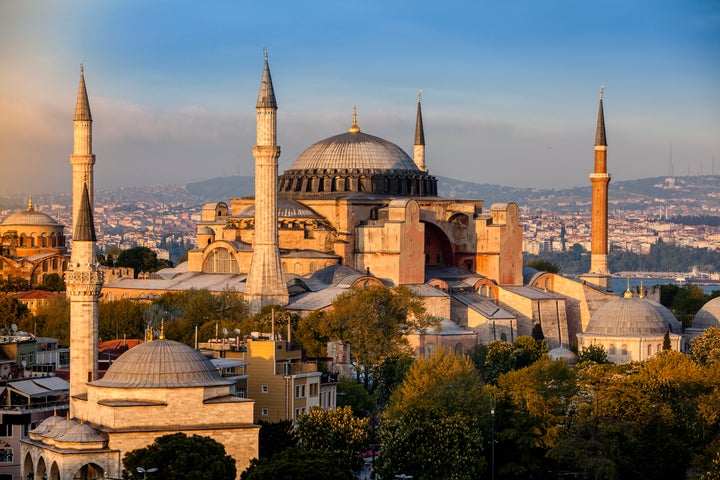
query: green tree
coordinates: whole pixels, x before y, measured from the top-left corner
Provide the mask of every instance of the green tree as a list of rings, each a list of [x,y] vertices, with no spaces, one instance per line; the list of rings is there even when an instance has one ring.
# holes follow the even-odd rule
[[[712,326],[706,330],[699,336],[692,340],[690,348],[692,360],[701,365],[707,365],[720,361],[720,327],[716,326]]]
[[[462,479],[479,478],[487,467],[483,452],[483,442],[491,436],[482,434],[490,431],[490,400],[484,391],[480,376],[469,358],[440,349],[431,357],[417,360],[410,366],[405,379],[394,391],[390,401],[381,418],[379,434],[381,444],[378,471],[383,478],[392,478],[397,474],[407,474],[419,479],[452,478]]]
[[[375,401],[372,397],[362,385],[349,378],[340,378],[337,388],[337,406],[342,407],[349,406],[352,410],[353,414],[358,417],[366,417],[372,415],[376,407]]]
[[[414,361],[412,356],[404,354],[390,356],[385,358],[381,364],[374,369],[372,374],[374,380],[373,384],[375,388],[373,393],[377,403],[381,408],[385,406],[390,399],[392,394],[396,387],[404,381],[408,370]]]
[[[159,437],[149,446],[126,453],[123,459],[124,468],[130,479],[139,479],[143,477],[136,470],[139,465],[145,468],[158,468],[158,475],[165,480],[234,480],[236,476],[235,460],[227,454],[223,445],[211,438],[197,435],[187,436],[183,432]]]
[[[36,331],[38,336],[57,338],[59,343],[63,345],[69,345],[70,335],[70,302],[66,297],[59,296],[50,299],[48,303],[39,307],[37,316],[23,323],[23,329],[30,331]],[[34,323],[35,330],[31,328],[30,322]]]
[[[145,313],[148,307],[146,304],[127,299],[112,301],[100,302],[98,306],[99,326],[99,337],[104,340],[126,338],[144,338],[145,322]]]
[[[292,420],[283,420],[276,422],[268,422],[260,420],[257,422],[260,427],[259,438],[259,458],[269,458],[276,454],[280,453],[289,448],[293,448],[297,447],[298,441],[297,435],[294,431]]]
[[[22,278],[18,277],[13,277],[5,280],[0,280],[0,291],[5,292],[14,292],[27,291],[32,289],[32,287],[28,281]]]
[[[27,326],[26,322],[31,316],[27,306],[14,297],[6,294],[0,294],[0,325],[4,324],[8,325],[13,324]]]
[[[120,252],[114,266],[125,267],[130,267],[134,268],[134,274],[136,279],[140,272],[154,272],[164,268],[173,266],[171,262],[157,258],[157,254],[148,247],[138,246]]]
[[[370,376],[365,374],[378,365],[387,357],[409,352],[409,345],[404,335],[413,331],[422,331],[437,324],[437,319],[427,316],[422,298],[406,287],[401,286],[390,289],[386,287],[373,285],[366,288],[356,288],[339,295],[333,303],[332,308],[325,316],[332,337],[349,342],[351,346],[351,353],[355,361],[355,368],[358,379],[363,379],[366,389],[370,389]]]
[[[64,292],[66,288],[64,280],[62,276],[56,273],[51,273],[44,276],[42,283],[38,287],[38,289],[43,290],[57,292]]]
[[[319,406],[310,408],[307,413],[299,416],[296,421],[296,432],[299,438],[300,446],[306,450],[320,452],[338,459],[341,465],[344,465],[352,471],[359,468],[363,460],[363,454],[368,449],[369,427],[370,418],[358,418],[353,415],[352,410],[349,406],[341,407],[334,410],[326,410]]]
[[[533,326],[532,332],[531,334],[532,338],[539,341],[544,340],[544,335],[541,324],[536,322]]]
[[[240,476],[241,480],[352,480],[354,476],[351,470],[340,462],[338,458],[319,451],[309,451],[303,448],[289,448],[269,458],[252,459],[249,467]]]
[[[664,351],[668,351],[672,349],[672,345],[670,339],[669,332],[666,331],[664,335],[663,342],[662,350]]]
[[[570,403],[576,392],[577,388],[574,374],[564,361],[554,361],[545,357],[524,368],[501,375],[498,379],[498,387],[493,389],[497,403],[497,437],[499,441],[495,452],[499,452],[498,471],[503,478],[530,478],[551,470],[551,466],[546,459],[546,452],[556,445],[562,434],[567,421]]]
[[[537,259],[533,260],[530,260],[525,263],[526,266],[537,270],[556,274],[560,272],[560,265],[556,264],[544,259]]]
[[[606,351],[602,345],[592,344],[588,346],[584,346],[580,352],[578,352],[578,363],[584,362],[588,361],[600,364],[605,364],[609,363]]]

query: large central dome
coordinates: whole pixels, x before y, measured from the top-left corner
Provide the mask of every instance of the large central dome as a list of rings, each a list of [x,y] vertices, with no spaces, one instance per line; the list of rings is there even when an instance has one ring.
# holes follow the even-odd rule
[[[411,158],[398,146],[381,138],[361,132],[348,132],[319,141],[312,145],[301,154],[291,168],[291,170],[338,169],[355,169],[376,171],[399,170],[419,172],[419,170]]]
[[[393,196],[437,196],[437,180],[416,165],[412,158],[398,146],[384,139],[361,132],[355,121],[347,133],[336,135],[315,143],[305,150],[290,168],[279,178],[279,192],[285,196],[296,197],[312,197],[363,193]]]

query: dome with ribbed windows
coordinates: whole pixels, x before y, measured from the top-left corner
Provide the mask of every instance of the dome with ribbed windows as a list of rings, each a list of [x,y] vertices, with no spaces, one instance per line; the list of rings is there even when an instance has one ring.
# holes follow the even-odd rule
[[[638,298],[618,298],[603,305],[593,314],[584,334],[596,335],[629,336],[654,335],[662,335],[670,330],[667,320],[661,311],[648,301]]]
[[[437,196],[437,179],[419,168],[408,154],[395,144],[384,139],[362,132],[355,121],[348,132],[333,136],[315,143],[302,152],[290,169],[283,173],[279,180],[279,191],[281,195],[293,197],[310,197],[340,195],[351,193],[374,194],[397,196],[410,195]]]

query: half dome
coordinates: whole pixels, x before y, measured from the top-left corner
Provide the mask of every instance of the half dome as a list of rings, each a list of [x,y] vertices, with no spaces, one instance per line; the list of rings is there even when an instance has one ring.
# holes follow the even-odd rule
[[[221,377],[210,360],[198,351],[184,344],[169,340],[163,339],[144,343],[132,348],[120,356],[109,368],[104,377],[91,383],[92,386],[118,388],[179,388],[228,385],[232,383]]]

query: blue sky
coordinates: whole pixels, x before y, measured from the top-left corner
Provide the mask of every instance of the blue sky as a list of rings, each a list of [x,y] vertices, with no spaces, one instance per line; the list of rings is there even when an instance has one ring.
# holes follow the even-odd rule
[[[279,106],[280,171],[287,169],[302,151],[316,141],[346,131],[352,121],[352,106],[357,104],[360,127],[411,152],[417,91],[422,88],[428,166],[433,174],[484,183],[549,188],[585,185],[592,165],[599,87],[604,84],[610,172],[616,180],[669,174],[670,144],[675,175],[720,172],[720,1],[597,1],[558,0],[456,1],[262,1],[81,1],[1,0],[0,5],[0,161],[3,171],[0,194],[69,191],[72,120],[80,62],[84,63],[94,123],[97,187],[104,188],[155,183],[186,183],[228,174],[253,174],[254,108],[262,67],[262,50],[267,47]]]

